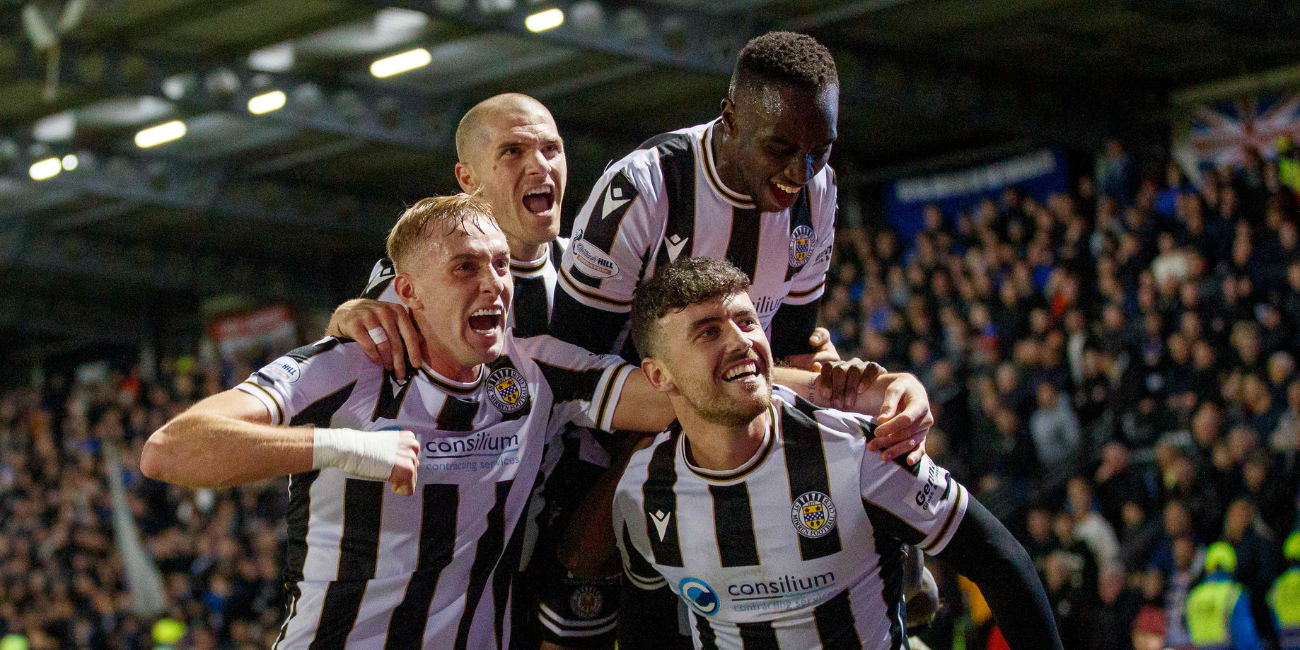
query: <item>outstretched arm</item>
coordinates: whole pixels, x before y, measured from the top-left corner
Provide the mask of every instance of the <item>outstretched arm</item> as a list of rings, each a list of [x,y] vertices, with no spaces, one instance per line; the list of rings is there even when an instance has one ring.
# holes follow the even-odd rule
[[[1062,649],[1062,645],[1048,598],[1029,555],[1002,524],[977,501],[971,497],[962,519],[951,540],[937,557],[951,563],[956,570],[974,582],[986,599],[997,623],[1012,650]]]
[[[148,477],[189,487],[223,487],[329,467],[338,467],[362,477],[393,481],[393,490],[403,494],[413,493],[419,447],[410,431],[363,432],[346,429],[319,429],[270,425],[271,417],[261,401],[239,390],[232,389],[202,400],[152,434],[146,443],[141,460],[141,471]]]

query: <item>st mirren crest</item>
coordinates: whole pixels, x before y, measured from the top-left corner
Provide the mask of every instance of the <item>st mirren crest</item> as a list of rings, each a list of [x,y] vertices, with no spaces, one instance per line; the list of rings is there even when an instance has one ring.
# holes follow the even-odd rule
[[[789,266],[795,268],[801,268],[811,259],[818,240],[814,229],[808,225],[799,225],[791,232],[789,247]]]
[[[488,378],[488,399],[497,409],[504,413],[514,413],[523,409],[528,404],[529,396],[527,384],[522,374],[513,368],[508,367],[495,370]]]
[[[603,594],[599,589],[590,585],[583,585],[575,590],[570,597],[570,606],[573,612],[581,619],[590,619],[600,613],[603,606]]]
[[[836,508],[828,495],[817,491],[809,491],[799,496],[795,501],[791,510],[792,523],[800,536],[814,539],[822,537],[834,530],[836,523]]]

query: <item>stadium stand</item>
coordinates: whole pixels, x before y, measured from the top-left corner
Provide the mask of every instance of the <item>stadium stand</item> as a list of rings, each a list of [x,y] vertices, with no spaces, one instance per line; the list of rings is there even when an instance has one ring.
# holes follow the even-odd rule
[[[1300,347],[1300,255],[1295,188],[1282,184],[1277,164],[1250,157],[1243,168],[1210,172],[1198,190],[1171,164],[1166,179],[1141,178],[1124,150],[1114,143],[1095,177],[1082,177],[1071,195],[1028,197],[1013,189],[963,215],[927,211],[925,230],[909,243],[887,229],[840,230],[832,288],[821,313],[841,351],[917,373],[930,391],[937,422],[928,441],[930,451],[1014,529],[1041,569],[1067,648],[1126,648],[1143,607],[1161,611],[1167,647],[1189,647],[1182,606],[1200,571],[1206,544],[1229,540],[1243,559],[1237,577],[1247,587],[1259,627],[1271,629],[1265,594],[1283,567],[1280,543],[1296,525],[1297,483],[1300,478],[1300,383],[1295,356]]]
[[[1222,539],[1234,544],[1257,621],[1267,621],[1266,591],[1284,568],[1280,541],[1296,527],[1297,483],[1300,479],[1300,384],[1295,355],[1300,346],[1300,259],[1295,191],[1282,183],[1275,162],[1207,176],[1198,190],[1171,167],[1167,179],[1136,178],[1135,163],[1116,164],[1112,156],[1069,195],[1033,197],[1011,190],[966,215],[928,211],[925,229],[911,242],[884,228],[841,228],[832,284],[821,314],[841,351],[918,374],[930,390],[937,420],[928,449],[1014,529],[1041,569],[1068,648],[1130,648],[1134,639],[1157,633],[1169,648],[1189,647],[1182,605],[1201,575],[1205,546]],[[283,616],[279,566],[286,496],[282,481],[229,490],[185,490],[143,478],[137,468],[147,434],[188,405],[247,373],[167,359],[155,381],[144,380],[139,367],[120,368],[104,382],[79,383],[63,376],[0,394],[0,635],[33,649],[173,647],[270,648]],[[922,638],[932,647],[997,648],[1000,639],[977,595],[938,565],[945,610]],[[115,529],[111,485],[118,468],[146,567],[135,566]],[[161,594],[141,596],[153,567],[160,576]]]

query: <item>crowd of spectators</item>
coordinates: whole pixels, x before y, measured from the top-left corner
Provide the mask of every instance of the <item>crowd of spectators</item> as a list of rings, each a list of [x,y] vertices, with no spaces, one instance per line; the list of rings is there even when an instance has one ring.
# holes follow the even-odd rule
[[[142,380],[138,369],[95,382],[73,382],[56,375],[41,388],[0,392],[0,634],[36,650],[72,648],[125,649],[167,647],[184,625],[182,640],[174,647],[249,649],[270,647],[282,621],[283,591],[279,572],[286,492],[282,481],[218,491],[181,489],[142,477],[138,469],[143,443],[150,433],[193,401],[220,390],[219,372],[199,370],[186,359],[165,364],[157,381]],[[130,589],[131,576],[117,547],[110,496],[108,464],[119,456],[126,496],[144,550],[162,575],[163,607],[158,611],[139,611]]]
[[[1250,154],[1243,165],[1208,173],[1194,186],[1173,163],[1158,177],[1144,177],[1120,144],[1112,142],[1093,175],[1083,176],[1072,193],[1032,198],[1013,188],[958,215],[927,207],[923,231],[909,242],[888,228],[841,229],[822,317],[842,354],[857,355],[917,374],[928,388],[937,418],[928,449],[1016,532],[1041,569],[1067,648],[1130,649],[1134,633],[1164,637],[1165,648],[1188,646],[1182,606],[1200,574],[1205,546],[1222,539],[1234,544],[1240,563],[1236,578],[1248,589],[1259,627],[1271,629],[1264,595],[1284,566],[1280,543],[1296,526],[1300,439],[1300,375],[1295,371],[1300,343],[1300,254],[1296,190],[1282,183],[1277,165]]]
[[[1281,181],[1276,165],[1251,155],[1242,167],[1210,173],[1194,186],[1171,164],[1164,179],[1142,177],[1121,147],[1113,143],[1096,175],[1081,177],[1071,194],[1029,198],[1013,188],[958,215],[927,208],[923,231],[909,242],[888,228],[841,229],[822,316],[840,350],[917,374],[927,386],[936,416],[928,450],[1016,532],[1040,569],[1068,649],[1124,650],[1145,633],[1176,649],[1188,644],[1182,605],[1201,574],[1205,546],[1220,539],[1233,543],[1258,621],[1268,616],[1263,594],[1283,567],[1279,544],[1296,525],[1300,459],[1300,252],[1296,193]],[[218,391],[236,374],[182,360],[164,362],[155,379],[146,380],[138,367],[90,384],[55,375],[41,386],[0,392],[0,635],[22,635],[33,649],[155,647],[154,626],[159,619],[185,626],[184,648],[270,648],[284,613],[279,571],[286,495],[282,481],[224,490],[187,490],[145,479],[137,468],[147,435],[195,400]],[[128,505],[148,556],[162,574],[163,610],[139,612],[114,535],[106,448],[119,450]],[[927,638],[936,649],[950,647],[956,618],[974,617],[967,648],[993,647],[978,599],[936,564],[946,605]]]

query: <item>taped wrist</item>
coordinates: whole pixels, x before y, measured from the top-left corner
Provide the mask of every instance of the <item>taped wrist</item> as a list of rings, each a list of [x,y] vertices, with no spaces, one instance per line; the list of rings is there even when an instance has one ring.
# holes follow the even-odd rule
[[[389,479],[397,458],[399,431],[362,431],[350,429],[336,429],[318,428],[314,430],[313,451],[313,469],[334,467],[360,477],[385,481]]]

